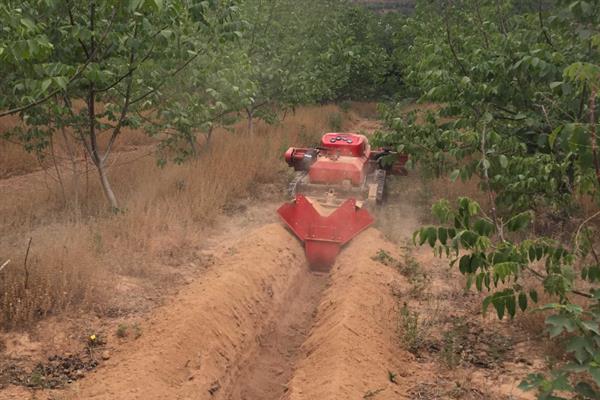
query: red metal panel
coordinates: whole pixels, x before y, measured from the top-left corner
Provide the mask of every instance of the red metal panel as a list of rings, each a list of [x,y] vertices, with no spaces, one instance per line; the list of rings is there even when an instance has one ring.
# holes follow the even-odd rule
[[[305,251],[310,264],[313,269],[322,271],[327,270],[331,267],[342,246],[373,223],[373,217],[364,209],[357,209],[355,199],[349,199],[330,215],[326,216],[321,215],[305,197],[297,194],[295,203],[287,203],[278,208],[278,213],[290,228],[305,244]]]
[[[368,160],[364,157],[354,157],[342,156],[337,158],[320,157],[311,167],[309,171],[309,178],[311,183],[324,183],[333,184],[340,183],[345,180],[350,180],[353,185],[358,186],[364,181],[365,165]]]
[[[308,240],[305,243],[305,251],[307,259],[312,270],[320,272],[328,272],[334,264],[336,258],[340,251],[340,244],[335,242]]]

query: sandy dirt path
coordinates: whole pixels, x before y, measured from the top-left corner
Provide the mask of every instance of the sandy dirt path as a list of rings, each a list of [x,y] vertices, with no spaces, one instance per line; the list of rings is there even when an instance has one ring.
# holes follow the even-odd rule
[[[70,399],[225,399],[234,378],[248,357],[255,353],[266,322],[273,320],[277,309],[305,269],[302,249],[299,243],[279,225],[271,224],[257,230],[229,249],[229,254],[202,279],[192,283],[166,305],[157,310],[144,328],[144,338],[133,343],[132,347],[108,361],[105,366],[73,388]]]
[[[393,286],[400,283],[400,276],[393,270],[370,259],[380,249],[394,253],[393,246],[375,229],[368,230],[355,239],[340,256],[331,274],[313,274],[307,267],[300,242],[279,224],[267,224],[233,245],[205,277],[191,284],[167,304],[156,311],[143,328],[145,336],[110,360],[93,374],[73,386],[66,397],[70,399],[218,399],[228,400],[327,399],[358,398],[378,394],[378,398],[401,398],[402,386],[390,380],[411,358],[400,350],[395,329]]]
[[[478,300],[464,295],[460,280],[449,272],[444,262],[436,260],[428,249],[407,251],[407,254],[399,254],[397,245],[406,243],[419,225],[422,212],[421,184],[416,176],[399,178],[392,201],[376,212],[377,227],[387,235],[385,238],[379,230],[372,228],[362,233],[344,248],[330,274],[316,275],[308,269],[301,243],[275,219],[278,202],[249,207],[246,219],[223,217],[222,233],[210,236],[205,248],[217,261],[176,295],[152,312],[141,328],[143,335],[135,341],[129,342],[99,368],[65,390],[46,394],[44,391],[30,392],[23,388],[13,388],[16,392],[0,393],[0,400],[35,398],[56,400],[214,399],[216,400],[463,399],[529,399],[514,389],[524,372],[521,370],[510,375],[501,370],[475,368],[464,363],[453,368],[440,366],[440,343],[444,343],[435,333],[427,333],[433,353],[427,354],[428,349],[410,353],[402,339],[400,308],[408,306],[421,314],[424,324],[437,317],[436,329],[448,329],[455,322],[447,322],[437,309],[429,309],[442,300],[452,304],[449,320],[458,320],[466,315],[473,322],[482,316],[462,306],[463,302],[477,303]],[[421,270],[414,273],[372,259],[381,250],[407,264],[406,256],[413,251]],[[355,130],[370,133],[379,127],[376,121],[361,121]],[[455,371],[467,376],[459,381]],[[519,354],[506,353],[518,360]],[[490,358],[481,348],[477,351]]]
[[[153,312],[141,328],[143,336],[115,354],[98,369],[59,394],[64,399],[128,400],[177,399],[265,400],[336,399],[403,399],[408,387],[403,381],[413,361],[398,342],[397,323],[397,299],[393,293],[395,287],[406,284],[404,277],[395,269],[374,261],[372,257],[381,249],[397,256],[395,246],[386,240],[380,232],[372,228],[362,233],[343,250],[330,274],[315,274],[307,267],[301,243],[279,223],[269,223],[248,233],[248,228],[236,227],[233,221],[222,228],[231,234],[227,238],[208,245],[217,261],[205,274]],[[369,133],[379,125],[373,121],[362,122],[357,129]],[[265,217],[265,205],[258,207],[256,218],[261,221],[274,221]],[[269,213],[275,215],[276,205],[269,204]]]
[[[405,283],[396,271],[371,259],[380,249],[396,256],[395,248],[375,229],[371,228],[356,237],[339,256],[331,274],[331,283],[325,292],[321,301],[312,333],[303,346],[306,357],[299,362],[289,386],[290,390],[285,399],[300,400],[318,399],[322,400],[374,398],[379,399],[403,399],[406,387],[405,377],[409,376],[413,360],[410,354],[403,351],[397,335],[397,300],[393,295],[394,288]]]

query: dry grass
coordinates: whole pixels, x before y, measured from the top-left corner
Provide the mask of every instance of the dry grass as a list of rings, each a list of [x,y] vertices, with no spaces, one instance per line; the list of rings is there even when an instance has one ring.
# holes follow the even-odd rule
[[[373,102],[359,102],[353,101],[348,103],[348,109],[352,112],[361,117],[364,118],[374,119],[378,117],[378,104]]]
[[[480,189],[479,180],[475,177],[465,182],[459,180],[453,181],[447,177],[440,177],[442,178],[435,179],[428,183],[428,188],[431,192],[433,203],[441,199],[447,199],[454,204],[455,204],[459,197],[468,197],[477,201],[485,208],[490,206],[489,202],[489,198],[485,192]]]
[[[36,156],[24,150],[23,147],[18,144],[2,139],[2,134],[5,132],[14,128],[18,125],[18,121],[16,117],[5,117],[0,120],[0,179],[10,176],[30,172],[39,168],[39,163]]]
[[[125,275],[151,280],[162,276],[155,267],[166,253],[177,262],[203,240],[202,228],[208,226],[229,202],[250,195],[257,183],[278,182],[283,188],[288,169],[282,159],[282,153],[289,145],[309,145],[314,143],[322,132],[331,129],[332,115],[343,114],[336,106],[302,108],[287,116],[280,124],[270,126],[260,122],[256,123],[254,137],[246,135],[242,121],[232,132],[216,131],[211,147],[204,150],[199,159],[182,165],[169,164],[159,169],[153,156],[147,156],[149,145],[140,150],[114,153],[109,175],[124,211],[116,216],[108,212],[94,170],[90,167],[86,178],[85,163],[81,162],[75,176],[68,163],[59,164],[62,186],[57,182],[54,168],[0,181],[0,263],[7,259],[13,260],[0,274],[0,326],[5,327],[25,324],[49,314],[55,314],[68,310],[104,310],[108,298],[114,301],[115,282]],[[27,265],[29,276],[26,286],[24,259],[29,236],[33,238]],[[138,131],[129,136],[124,135],[123,146],[132,140],[147,144]],[[351,113],[342,119],[342,129],[349,129]],[[79,197],[78,207],[72,201],[76,190]],[[73,176],[79,177],[76,188]]]
[[[36,151],[28,151],[20,144],[16,135],[6,136],[16,128],[24,126],[16,116],[8,116],[0,119],[0,179],[24,174],[42,169],[53,168],[55,162],[61,164],[71,161],[69,146],[74,150],[73,156],[81,162],[85,157],[83,149],[77,149],[77,140],[72,129],[66,129],[64,137],[61,131],[55,133],[51,146]],[[117,151],[134,150],[141,146],[153,145],[157,143],[156,139],[149,136],[142,131],[125,127],[113,147]],[[99,142],[100,148],[104,148],[109,139],[110,131],[99,134]],[[76,106],[82,107],[82,103]],[[100,104],[99,110],[103,109]]]

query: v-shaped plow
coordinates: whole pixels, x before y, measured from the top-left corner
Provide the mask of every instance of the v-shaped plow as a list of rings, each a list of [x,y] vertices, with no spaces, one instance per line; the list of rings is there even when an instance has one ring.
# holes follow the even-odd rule
[[[305,251],[311,270],[326,272],[330,270],[342,246],[373,223],[373,218],[367,210],[357,207],[355,199],[348,199],[329,215],[322,215],[304,195],[297,195],[294,202],[284,204],[278,209],[278,213],[298,238],[304,242]]]

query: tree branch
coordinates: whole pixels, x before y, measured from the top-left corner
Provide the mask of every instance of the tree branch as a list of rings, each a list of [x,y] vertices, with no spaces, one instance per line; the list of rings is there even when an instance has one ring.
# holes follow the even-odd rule
[[[41,104],[47,101],[55,96],[60,93],[64,89],[60,88],[53,91],[49,94],[43,97],[26,105],[19,107],[0,112],[0,118],[6,116],[22,112],[26,110]],[[84,71],[92,62],[95,57],[97,50],[97,48],[87,59],[83,66],[79,68],[67,82],[66,87],[73,83]],[[107,28],[100,39],[99,44],[103,43],[107,36],[113,24],[115,18],[116,12],[116,8],[115,8],[111,17],[111,20]]]
[[[102,158],[102,163],[105,163],[109,155],[113,145],[116,139],[120,133],[122,126],[126,118],[128,110],[130,103],[133,80],[133,71],[136,68],[132,68],[135,61],[135,49],[133,44],[130,49],[129,64],[129,69],[130,71],[124,100],[124,104],[116,127],[114,128],[108,144],[107,145],[105,152]],[[137,23],[134,29],[133,39],[136,39],[138,27]],[[147,55],[148,58],[151,51]],[[143,63],[143,59],[141,62]]]
[[[502,224],[499,221],[497,214],[497,212],[490,181],[487,168],[485,166],[485,161],[487,160],[486,151],[486,143],[487,125],[484,125],[482,134],[481,139],[481,145],[480,150],[482,154],[483,179],[486,185],[486,189],[490,203],[493,222],[498,232],[499,237],[502,242],[506,241],[504,237],[503,228]]]
[[[540,25],[540,29],[541,29],[548,44],[554,49],[554,46],[549,35],[545,26],[544,23],[542,12],[542,0],[538,0],[538,16]]]
[[[25,274],[24,283],[24,288],[28,290],[29,276],[29,272],[27,264],[28,258],[30,251],[32,241],[32,237],[29,237],[27,248],[24,260],[24,270]]]
[[[478,24],[479,29],[484,39],[485,47],[487,49],[489,49],[490,45],[489,44],[489,40],[487,34],[483,25],[483,20],[481,14],[480,1],[478,0],[475,3],[476,13]]]
[[[193,56],[185,62],[174,71],[169,74],[162,82],[157,85],[157,87],[150,90],[134,99],[130,103],[130,105],[134,104],[140,101],[159,90],[166,82],[167,79],[175,76],[184,69],[192,62],[199,57],[200,53]]]
[[[143,63],[149,59],[152,54],[156,44],[154,41],[147,53],[137,62],[135,66],[130,61],[127,72],[123,75],[118,78],[112,83],[105,88],[97,89],[96,90],[97,93],[105,92],[115,87],[121,82],[128,77],[140,67]],[[161,32],[169,26],[165,26],[159,30],[148,39],[150,40],[154,39]],[[136,26],[133,38],[137,37],[137,24]]]
[[[99,167],[101,164],[101,159],[98,153],[97,135],[95,130],[96,126],[95,101],[95,87],[94,82],[90,81],[88,92],[88,107],[89,129],[90,143],[91,153],[90,155],[95,165]],[[97,48],[94,36],[95,24],[95,5],[94,1],[91,1],[89,6],[90,30],[92,34],[90,38],[90,49],[92,54],[96,54]],[[93,57],[91,61],[95,61],[95,57]]]
[[[73,17],[72,8],[72,4],[70,0],[66,0],[66,4],[70,23],[71,26],[75,26],[74,15]],[[90,58],[90,55],[87,48],[82,40],[78,38],[78,42],[79,42],[85,54],[88,59]]]
[[[445,19],[446,32],[448,44],[452,54],[456,62],[460,68],[464,76],[469,76],[469,75],[464,65],[458,56],[452,40],[451,31],[449,21],[449,11],[450,5],[447,5],[445,16],[444,21]]]
[[[525,267],[526,271],[527,270],[542,281],[546,279],[548,277],[528,266]],[[572,289],[570,292],[579,296],[584,297],[589,299],[594,297],[592,294],[580,291],[581,290]]]

